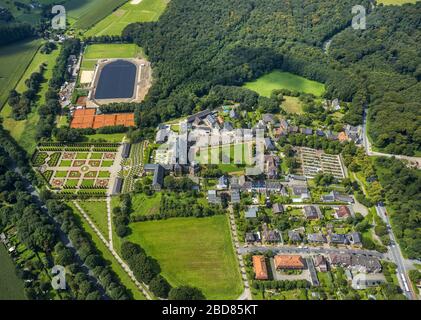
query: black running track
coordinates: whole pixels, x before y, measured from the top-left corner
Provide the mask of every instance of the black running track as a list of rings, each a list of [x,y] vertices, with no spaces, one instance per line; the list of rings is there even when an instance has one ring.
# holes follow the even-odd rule
[[[134,87],[136,79],[136,72],[137,68],[133,63],[123,60],[118,60],[105,65],[102,69],[95,94],[95,99],[106,99],[129,98],[133,96],[134,91]]]

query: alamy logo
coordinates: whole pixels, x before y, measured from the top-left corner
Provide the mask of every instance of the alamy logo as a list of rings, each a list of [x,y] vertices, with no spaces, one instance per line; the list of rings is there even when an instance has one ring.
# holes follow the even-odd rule
[[[66,28],[66,10],[64,6],[60,5],[56,5],[52,7],[52,14],[56,14],[52,19],[52,29],[57,30],[65,30]]]
[[[355,30],[365,30],[366,28],[366,9],[364,6],[360,5],[356,5],[352,7],[352,14],[354,14],[354,16],[352,20],[352,28]]]
[[[53,289],[58,290],[65,290],[66,288],[66,272],[64,267],[60,265],[55,265],[52,269],[51,271],[53,275],[51,282]]]

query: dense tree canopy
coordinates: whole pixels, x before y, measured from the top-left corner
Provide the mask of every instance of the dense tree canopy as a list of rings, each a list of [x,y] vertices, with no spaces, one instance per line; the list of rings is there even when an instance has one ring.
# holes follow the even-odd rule
[[[326,97],[338,98],[351,102],[344,120],[352,125],[361,124],[364,105],[371,107],[372,136],[377,147],[387,147],[387,151],[411,154],[420,147],[417,112],[419,100],[420,61],[419,38],[419,16],[421,4],[398,7],[376,7],[371,14],[372,7],[369,1],[342,0],[334,3],[328,0],[271,0],[265,1],[243,0],[175,0],[170,2],[167,9],[157,23],[133,24],[124,29],[123,36],[144,47],[153,64],[155,83],[151,89],[147,101],[141,104],[139,109],[142,126],[152,127],[161,121],[213,105],[204,103],[199,98],[205,96],[215,86],[239,85],[275,68],[279,68],[326,83]],[[367,7],[369,30],[359,31],[351,29],[352,7],[358,4]],[[333,36],[333,41],[327,54],[323,51],[323,43]],[[407,100],[396,101],[396,97],[384,95],[388,90]],[[380,112],[387,101],[386,111]]]

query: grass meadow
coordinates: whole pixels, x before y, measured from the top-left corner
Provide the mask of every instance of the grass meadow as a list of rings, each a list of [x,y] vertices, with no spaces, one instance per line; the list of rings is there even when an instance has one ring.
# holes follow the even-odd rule
[[[158,260],[161,267],[163,276],[170,282],[172,286],[187,285],[198,287],[205,295],[207,299],[236,299],[242,293],[243,289],[238,265],[232,244],[227,216],[220,215],[206,218],[175,218],[163,220],[134,223],[130,225],[132,233],[127,240],[140,244],[150,256]]]
[[[295,91],[313,94],[313,95],[317,96],[321,96],[324,92],[325,89],[324,84],[314,81],[307,79],[303,77],[292,74],[292,73],[276,70],[262,76],[256,80],[245,84],[244,87],[254,91],[261,95],[269,98],[273,90],[278,89],[288,89],[292,91]]]
[[[9,131],[12,137],[30,154],[34,152],[36,145],[35,134],[36,128],[39,118],[37,107],[33,107],[30,113],[28,114],[27,119],[18,121],[14,120],[11,115],[12,113],[12,109],[8,103],[6,102],[1,111],[0,114],[3,119],[3,125],[5,129]],[[33,72],[37,72],[41,64],[45,63],[47,67],[44,73],[44,79],[45,79],[41,85],[36,106],[42,105],[45,101],[45,94],[48,89],[48,80],[51,78],[56,59],[59,53],[59,48],[48,54],[43,54],[38,51],[30,62],[17,84],[15,88],[20,94],[27,90],[25,82]]]
[[[21,300],[25,299],[23,281],[18,278],[15,273],[15,267],[3,244],[0,244],[0,296],[0,300]]]

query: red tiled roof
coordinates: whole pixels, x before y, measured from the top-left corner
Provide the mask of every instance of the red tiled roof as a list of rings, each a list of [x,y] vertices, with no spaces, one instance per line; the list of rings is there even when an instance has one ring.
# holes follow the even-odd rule
[[[297,255],[278,255],[274,257],[275,267],[278,269],[302,269],[305,267],[303,258],[301,256]]]
[[[255,279],[260,280],[266,280],[268,279],[268,275],[266,263],[265,258],[263,255],[258,255],[260,256],[254,256],[252,257],[253,261],[253,266],[255,274]]]

